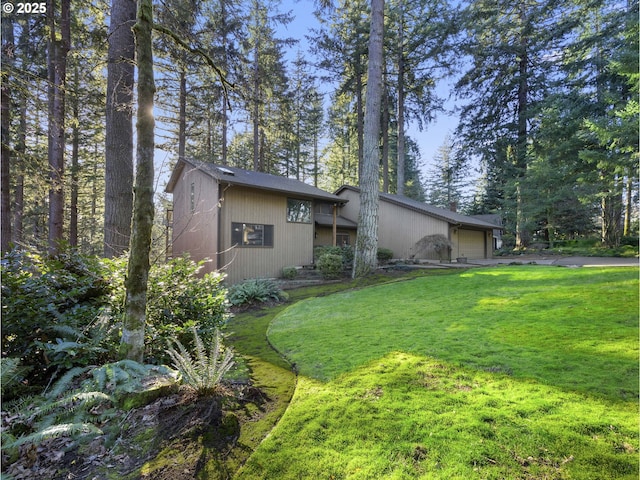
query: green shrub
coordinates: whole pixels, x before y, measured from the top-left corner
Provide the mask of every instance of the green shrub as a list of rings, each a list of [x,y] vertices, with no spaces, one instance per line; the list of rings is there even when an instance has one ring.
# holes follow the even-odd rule
[[[343,259],[342,255],[333,254],[329,253],[325,253],[319,258],[317,262],[317,266],[322,276],[326,279],[331,279],[338,278],[342,276],[344,271]]]
[[[145,362],[160,364],[165,363],[169,360],[165,347],[168,340],[175,337],[188,347],[194,347],[190,329],[195,326],[205,342],[214,341],[216,329],[223,326],[228,318],[227,290],[223,285],[224,276],[216,272],[207,274],[201,277],[198,274],[206,262],[194,262],[185,256],[173,259],[168,263],[154,266],[150,272],[148,287],[147,324],[145,331]]]
[[[269,302],[279,302],[285,300],[287,296],[273,281],[266,279],[251,279],[238,284],[233,285],[229,287],[228,298],[231,305],[236,306],[246,305]]]
[[[393,251],[389,249],[385,248],[378,248],[377,253],[377,259],[378,261],[383,263],[388,261],[392,259],[393,257]]]
[[[282,276],[284,279],[291,280],[295,279],[297,277],[298,273],[297,269],[294,267],[284,267],[282,271]]]
[[[318,261],[324,254],[340,255],[344,264],[345,268],[350,265],[353,261],[354,253],[353,246],[347,245],[342,247],[338,246],[318,246],[314,248],[314,257],[316,265]]]
[[[21,358],[22,366],[31,369],[26,382],[33,386],[42,385],[48,381],[52,370],[103,363],[115,354],[118,342],[117,329],[112,322],[104,319],[105,307],[110,303],[113,293],[117,288],[117,281],[112,281],[112,265],[107,262],[71,251],[48,257],[41,256],[35,252],[15,250],[6,255],[1,265],[2,283],[2,355]]]
[[[184,384],[192,388],[200,395],[209,395],[214,393],[224,376],[234,364],[232,349],[223,347],[220,334],[216,331],[215,339],[208,350],[198,334],[196,329],[192,328],[195,355],[193,358],[188,350],[176,339],[169,343],[168,353],[173,361],[174,366],[180,373]],[[173,347],[172,342],[178,349]]]

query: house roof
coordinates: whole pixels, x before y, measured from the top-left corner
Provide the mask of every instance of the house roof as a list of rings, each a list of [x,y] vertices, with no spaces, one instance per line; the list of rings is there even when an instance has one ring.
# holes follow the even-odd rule
[[[321,226],[333,226],[333,214],[314,213],[314,219],[315,223]],[[336,217],[336,225],[338,228],[355,229],[357,228],[357,223],[350,220],[342,216],[338,215]]]
[[[384,201],[437,218],[441,220],[446,221],[450,224],[483,229],[495,229],[500,227],[492,223],[476,218],[468,216],[442,208],[433,206],[399,195],[383,193],[379,193],[379,198]],[[349,190],[360,193],[360,189],[349,185],[344,185],[335,192],[338,195],[345,190]]]
[[[165,189],[168,193],[172,193],[179,178],[185,167],[196,169],[213,178],[220,183],[242,186],[295,195],[299,197],[324,200],[335,203],[345,203],[345,199],[298,180],[276,175],[253,171],[244,170],[239,168],[189,160],[181,159],[174,169]]]

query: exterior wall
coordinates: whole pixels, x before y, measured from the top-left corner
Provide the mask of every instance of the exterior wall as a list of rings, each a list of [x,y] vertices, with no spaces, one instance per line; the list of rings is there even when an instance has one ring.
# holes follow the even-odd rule
[[[332,227],[325,227],[317,226],[315,231],[314,246],[319,246],[332,245],[333,241],[333,231]],[[356,230],[350,230],[342,229],[338,227],[337,232],[339,235],[342,234],[349,235],[349,245],[355,246],[356,234]]]
[[[395,258],[411,258],[415,253],[413,248],[417,241],[427,235],[441,234],[449,238],[449,227],[448,222],[390,203],[381,199],[379,206],[378,244],[380,248],[387,248],[392,250]],[[342,211],[342,215],[355,221],[358,217],[359,209],[359,193],[349,190],[345,190],[340,193],[340,196],[349,200]]]
[[[311,264],[313,260],[313,241],[314,234],[313,211],[310,224],[287,222],[287,196],[278,193],[236,186],[223,185],[223,205],[220,230],[221,247],[220,266],[227,272],[227,282],[233,284],[249,278],[259,278],[280,277],[283,267],[289,266]],[[274,226],[273,239],[273,247],[249,247],[233,246],[231,236],[231,222],[262,224]],[[294,195],[290,198],[298,198]]]
[[[491,230],[474,230],[470,228],[459,228],[455,226],[450,226],[449,222],[435,218],[429,215],[412,210],[381,199],[379,205],[379,220],[378,243],[379,247],[392,249],[395,258],[411,258],[416,253],[414,247],[417,241],[427,235],[442,234],[452,242],[451,257],[455,258],[464,256],[470,259],[490,258],[493,253],[493,236]],[[342,208],[342,215],[355,221],[358,217],[359,211],[359,193],[346,189],[339,194],[350,201]],[[438,259],[438,255],[434,252],[428,259]]]
[[[209,272],[216,269],[218,222],[219,209],[218,204],[218,185],[214,179],[186,166],[175,185],[173,193],[173,208],[172,251],[174,256],[179,256],[184,253],[189,253],[192,259],[198,261],[208,258],[212,261],[207,263],[203,273]],[[193,183],[193,198],[191,187]]]

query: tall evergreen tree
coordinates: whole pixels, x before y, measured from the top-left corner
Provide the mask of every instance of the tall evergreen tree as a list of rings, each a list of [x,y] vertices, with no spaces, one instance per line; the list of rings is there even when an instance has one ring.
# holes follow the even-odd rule
[[[354,256],[353,277],[358,278],[369,274],[377,265],[378,202],[379,198],[380,120],[380,113],[382,94],[383,47],[384,25],[384,0],[371,0],[371,13],[368,58],[367,87],[365,106],[364,141],[363,160],[360,178],[360,209],[358,219],[358,231]]]
[[[112,0],[111,7],[108,40],[107,88],[106,113],[105,166],[105,207],[104,230],[104,256],[113,257],[122,254],[129,246],[133,200],[133,123],[134,58],[135,48],[132,29],[136,18],[136,0]]]

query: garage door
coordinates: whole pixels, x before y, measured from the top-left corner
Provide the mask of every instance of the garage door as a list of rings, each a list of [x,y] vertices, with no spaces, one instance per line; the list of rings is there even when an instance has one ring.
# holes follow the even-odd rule
[[[469,230],[459,229],[458,239],[460,256],[464,256],[470,259],[482,259],[486,258],[486,254],[485,243],[486,233],[482,231]]]

